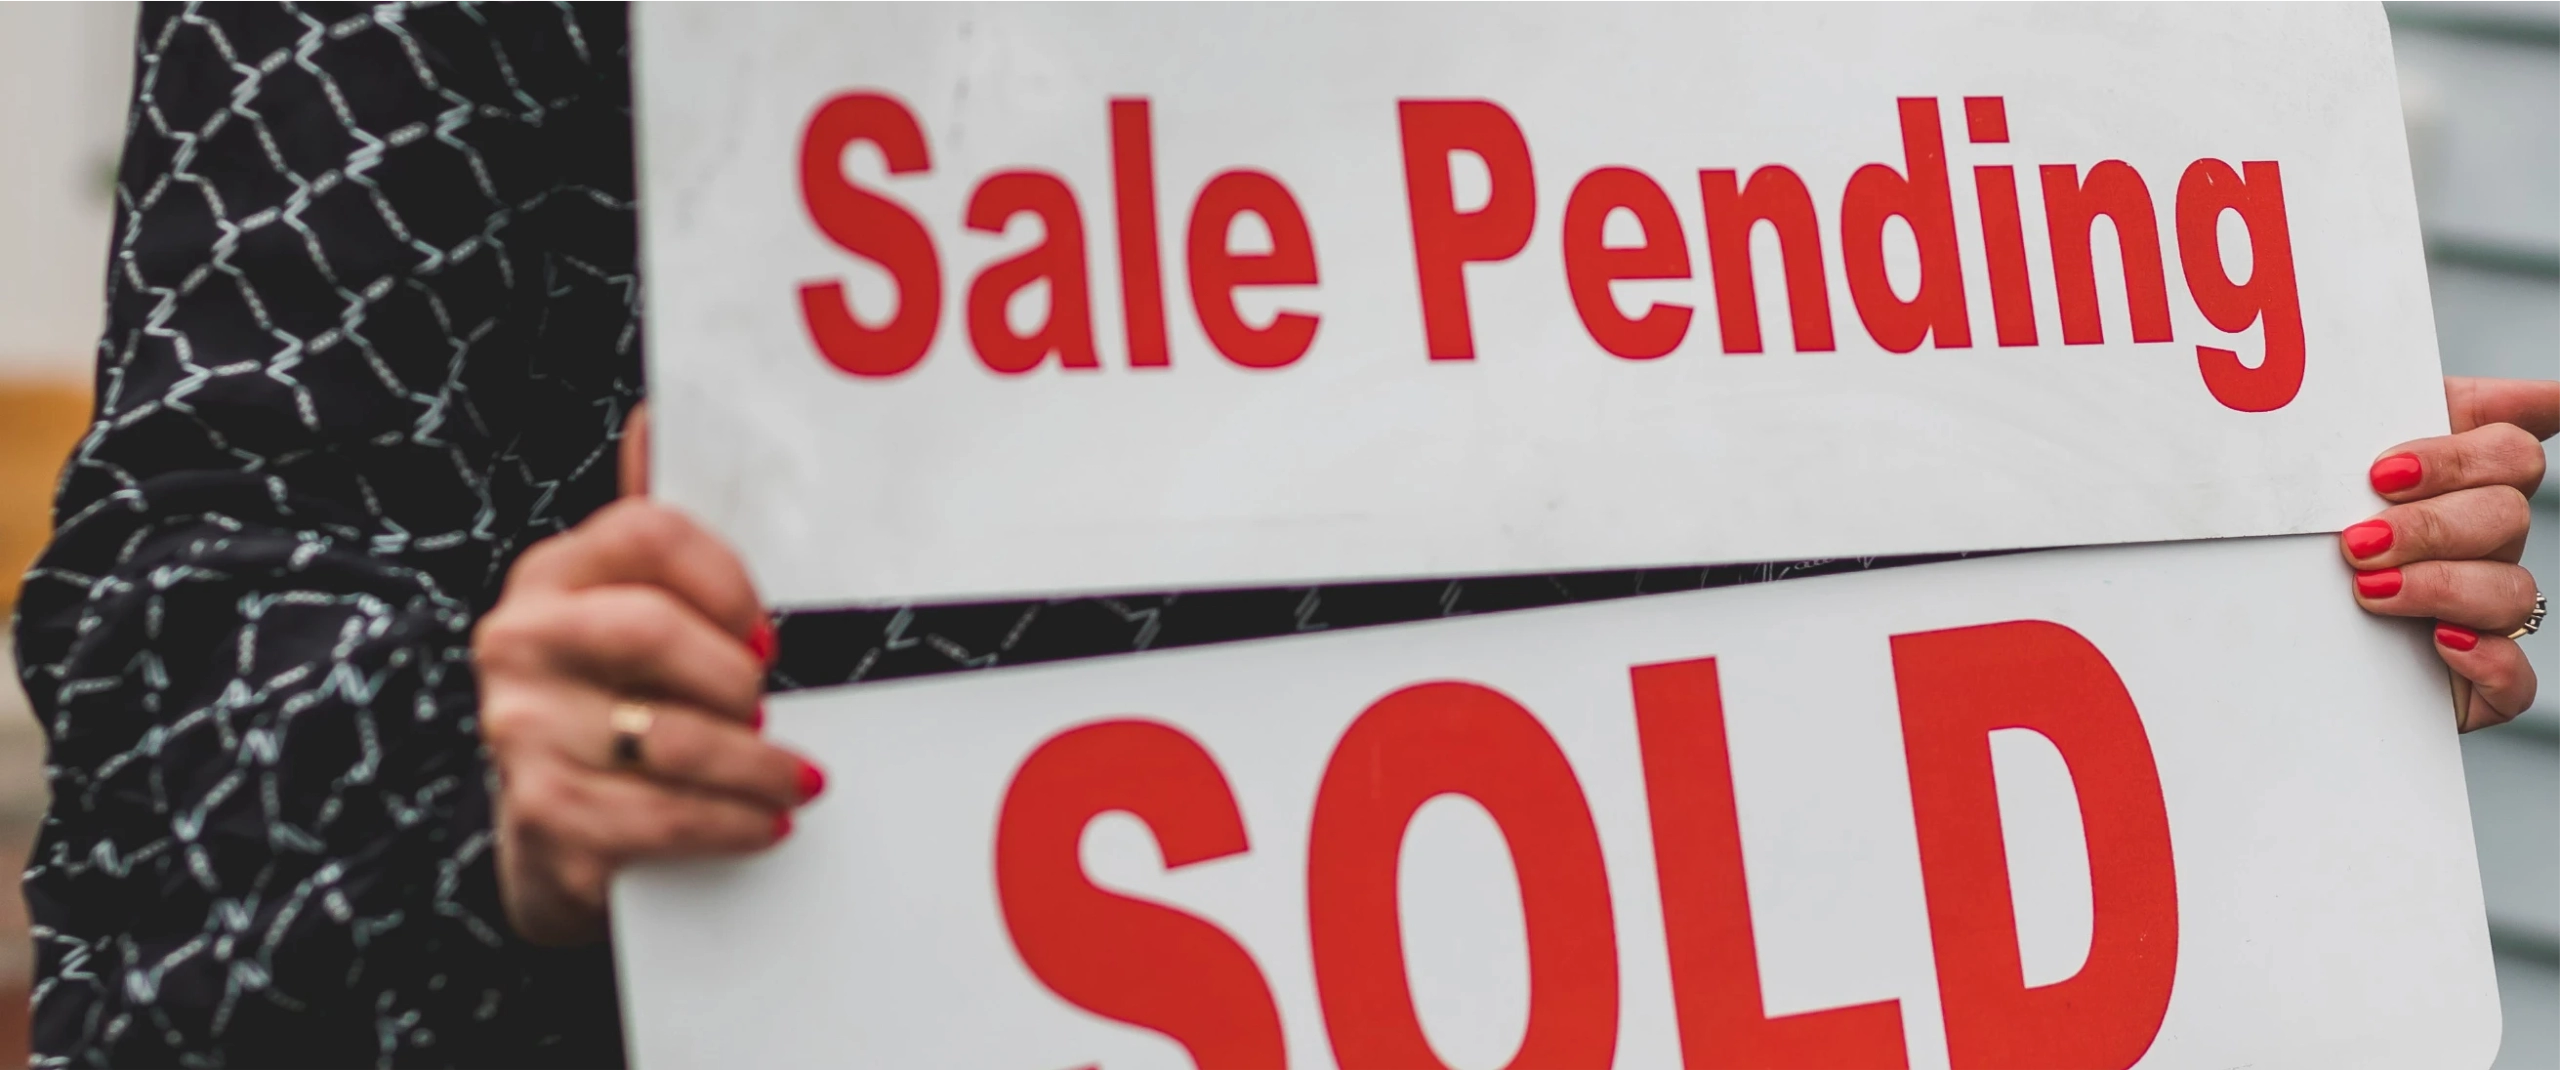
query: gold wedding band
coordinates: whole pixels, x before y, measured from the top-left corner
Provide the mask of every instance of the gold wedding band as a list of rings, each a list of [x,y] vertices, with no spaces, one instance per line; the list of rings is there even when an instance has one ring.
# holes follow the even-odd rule
[[[2522,626],[2507,636],[2510,640],[2519,639],[2537,633],[2546,619],[2548,608],[2547,596],[2541,591],[2537,590],[2533,609]]]
[[[610,709],[609,725],[613,734],[612,761],[616,769],[637,770],[643,762],[642,741],[654,721],[654,711],[646,702],[617,701]]]

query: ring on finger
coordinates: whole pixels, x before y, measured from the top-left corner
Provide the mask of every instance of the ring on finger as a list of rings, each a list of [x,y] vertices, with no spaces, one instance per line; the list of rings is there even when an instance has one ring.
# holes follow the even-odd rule
[[[612,736],[612,763],[615,768],[627,771],[637,770],[644,762],[643,739],[654,722],[655,712],[648,703],[623,699],[610,708],[608,721]]]
[[[2508,635],[2508,639],[2520,639],[2538,632],[2546,618],[2548,609],[2547,595],[2537,589],[2533,607],[2523,625]]]

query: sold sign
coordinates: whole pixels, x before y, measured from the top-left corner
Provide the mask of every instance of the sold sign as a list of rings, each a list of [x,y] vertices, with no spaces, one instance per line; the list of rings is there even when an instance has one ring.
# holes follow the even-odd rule
[[[2337,599],[2334,548],[2317,537],[2033,554],[778,697],[772,731],[829,767],[839,788],[808,810],[793,841],[753,861],[644,869],[617,887],[617,937],[636,1055],[643,1066],[732,1062],[998,1066],[2316,1066],[2485,1065],[2496,1041],[2495,999],[2457,750],[2421,638]],[[1430,814],[1457,801],[1493,832],[1458,854]],[[1460,971],[1433,932],[1519,952]],[[2043,791],[2016,742],[2055,761]],[[2055,810],[2074,831],[2060,844],[2035,830]]]
[[[2105,657],[2074,631],[2048,622],[2016,622],[1892,638],[1950,1052],[1965,1066],[2129,1066],[2151,1045],[2167,1007],[2178,955],[2177,896],[2167,816],[2141,717]],[[1397,859],[1409,822],[1423,803],[1447,793],[1482,804],[1511,848],[1529,935],[1527,1029],[1515,1066],[1611,1066],[1618,1038],[1618,966],[1608,884],[1593,818],[1571,766],[1534,714],[1504,694],[1478,684],[1445,681],[1411,685],[1378,700],[1353,721],[1328,762],[1317,794],[1306,871],[1314,971],[1335,1060],[1343,1067],[1439,1066],[1412,1006],[1398,920]],[[1008,930],[1026,965],[1053,991],[1079,1008],[1171,1035],[1203,1067],[1283,1066],[1288,1062],[1274,1001],[1250,954],[1208,920],[1094,887],[1076,855],[1088,821],[1121,810],[1149,824],[1173,869],[1249,850],[1225,773],[1195,739],[1159,721],[1118,720],[1076,727],[1041,744],[1007,789],[996,838],[996,880]],[[1684,1063],[1691,1066],[1908,1066],[1901,1016],[1892,1000],[1771,1018],[1764,1012],[1715,662],[1706,659],[1634,667],[1631,679]],[[1989,732],[2012,727],[2038,731],[2068,761],[2088,831],[2094,923],[2088,960],[2070,980],[2029,989],[2023,981],[1992,774]]]

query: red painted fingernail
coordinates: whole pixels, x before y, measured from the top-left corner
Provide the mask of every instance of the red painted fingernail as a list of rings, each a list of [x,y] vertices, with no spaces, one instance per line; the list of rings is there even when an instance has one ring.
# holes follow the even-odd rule
[[[789,836],[793,829],[794,823],[791,815],[788,811],[775,814],[772,839],[777,842]]]
[[[2391,568],[2379,570],[2358,572],[2355,581],[2358,592],[2366,598],[2379,599],[2394,597],[2402,589],[2403,581],[2400,569]]]
[[[2346,547],[2355,558],[2364,558],[2374,556],[2387,550],[2393,545],[2394,533],[2388,522],[2376,519],[2361,522],[2344,529],[2343,536]]]
[[[2411,453],[2400,453],[2377,460],[2369,470],[2369,482],[2378,493],[2388,494],[2403,491],[2418,485],[2422,477],[2422,466],[2418,457]]]
[[[2469,651],[2474,649],[2478,642],[2478,634],[2470,629],[2456,625],[2440,623],[2435,630],[2435,639],[2441,645],[2457,651]]]
[[[755,622],[746,640],[751,653],[764,665],[771,666],[778,651],[778,638],[775,630],[769,621],[760,619]]]
[[[824,791],[826,784],[826,777],[822,770],[806,760],[801,760],[798,772],[798,786],[801,799],[804,803],[815,798]]]

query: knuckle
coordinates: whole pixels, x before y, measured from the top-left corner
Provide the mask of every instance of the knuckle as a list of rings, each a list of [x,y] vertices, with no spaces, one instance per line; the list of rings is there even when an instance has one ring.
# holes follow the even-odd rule
[[[483,664],[500,663],[522,645],[527,638],[521,614],[510,606],[502,605],[481,618],[474,626],[471,647],[474,660]]]
[[[690,782],[702,780],[708,763],[704,736],[692,715],[674,710],[662,710],[652,725],[649,740],[649,763],[653,771],[673,780]]]
[[[564,533],[545,537],[533,543],[519,554],[509,571],[509,576],[539,575],[555,568],[561,557],[569,551],[569,539]]]
[[[504,797],[513,822],[536,833],[553,834],[561,830],[568,814],[574,807],[575,790],[564,777],[550,771],[536,768],[518,771],[505,782]]]
[[[2471,537],[2462,541],[2484,553],[2513,541],[2529,531],[2532,521],[2530,501],[2523,492],[2512,486],[2502,484],[2479,488],[2465,493],[2458,518]],[[2446,532],[2451,535],[2455,529],[2448,523]]]
[[[2497,647],[2484,643],[2484,648],[2493,652],[2491,656],[2477,659],[2467,675],[2479,690],[2495,695],[2503,694],[2514,690],[2520,681],[2516,663],[2522,660],[2520,656],[2503,656],[2509,654],[2521,655],[2510,643],[2503,652]]]
[[[699,805],[671,805],[660,812],[655,821],[654,842],[663,847],[682,847],[701,842],[704,838],[706,822]]]
[[[2520,626],[2531,611],[2538,594],[2538,585],[2531,572],[2519,566],[2507,566],[2500,572],[2503,600],[2512,610],[2512,616],[2515,624]]]
[[[670,556],[680,548],[689,532],[682,518],[671,510],[643,499],[625,499],[610,518],[610,531],[628,549],[640,555],[652,557]]]
[[[670,607],[652,593],[635,591],[605,603],[597,619],[598,639],[602,644],[617,650],[639,652],[663,650],[673,642],[678,627]]]
[[[502,674],[530,671],[541,662],[540,652],[555,641],[562,628],[563,618],[557,610],[556,600],[547,596],[504,602],[475,624],[471,649],[474,662],[487,670]]]
[[[629,814],[619,829],[618,839],[622,840],[619,849],[625,856],[643,856],[661,852],[669,840],[670,828],[669,820],[660,808],[646,807]]]
[[[2441,602],[2451,583],[2450,577],[2446,576],[2442,562],[2428,561],[2416,561],[2399,566],[2403,585],[2395,600],[2395,605],[2405,610],[2428,611]]]
[[[2447,532],[2446,518],[2435,499],[2397,507],[2389,519],[2391,525],[2401,537],[2392,548],[2402,560],[2422,560],[2433,556],[2434,549],[2444,543]]]
[[[2480,429],[2483,455],[2509,466],[2523,467],[2529,458],[2533,468],[2541,467],[2542,454],[2539,439],[2515,424],[2499,423]]]
[[[481,731],[484,740],[502,762],[528,737],[536,713],[525,704],[513,701],[501,701],[484,706],[480,716]]]
[[[2531,516],[2530,500],[2526,493],[2514,486],[2502,484],[2488,489],[2491,495],[2493,516],[2514,530],[2519,532],[2530,526]]]

